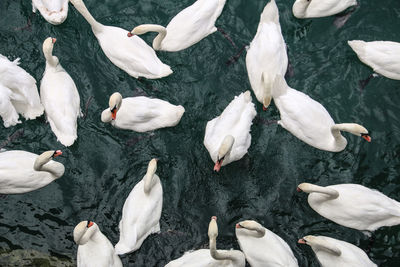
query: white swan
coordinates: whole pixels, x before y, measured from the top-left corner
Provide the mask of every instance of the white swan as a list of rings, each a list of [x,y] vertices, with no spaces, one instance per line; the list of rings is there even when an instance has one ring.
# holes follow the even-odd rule
[[[68,146],[72,145],[77,138],[77,119],[80,114],[80,99],[78,91],[74,82],[68,73],[62,67],[57,57],[52,55],[53,47],[56,40],[55,38],[48,37],[43,44],[43,52],[46,59],[46,67],[41,81],[40,92],[40,96],[46,113],[47,119],[50,124],[52,130],[58,139],[63,145]]]
[[[373,190],[358,184],[339,184],[322,187],[308,183],[303,183],[298,186],[298,192],[302,191],[309,193],[308,202],[312,209],[313,209],[322,216],[341,225],[363,231],[374,231],[380,227],[385,226],[391,226],[400,224],[400,203],[390,198],[376,190]]]
[[[367,42],[359,40],[354,40],[352,41],[348,41],[349,46],[352,48],[362,62],[371,67],[375,72],[392,79],[400,80],[400,43],[396,42],[386,41],[379,41]]]
[[[277,123],[304,142],[319,149],[334,152],[342,151],[347,146],[347,140],[341,135],[340,131],[346,131],[363,138],[370,142],[371,138],[368,134],[368,130],[359,124],[349,123],[335,124],[329,113],[322,105],[305,94],[289,87],[282,76],[277,75],[274,84],[272,93],[274,101],[280,113],[280,119]]]
[[[57,25],[63,23],[67,17],[68,13],[68,0],[32,0],[32,10],[35,14],[37,10],[39,10],[41,14],[45,19],[45,20],[54,25]]]
[[[311,18],[324,17],[334,15],[343,11],[352,6],[357,5],[357,0],[296,0],[293,6],[292,10],[295,17],[300,18]]]
[[[250,83],[258,101],[263,104],[263,108],[265,111],[271,101],[271,90],[276,74],[285,75],[288,65],[288,60],[285,42],[282,35],[279,20],[279,12],[275,2],[275,0],[271,0],[265,7],[261,15],[256,35],[250,44],[246,57],[246,66]]]
[[[179,122],[185,111],[184,107],[170,104],[169,102],[158,99],[154,99],[142,96],[123,98],[120,93],[116,92],[110,96],[109,103],[109,107],[102,112],[101,117],[102,122],[106,123],[111,122],[112,125],[117,128],[132,130],[138,132],[144,132],[166,127],[176,126]]]
[[[153,46],[154,50],[161,50],[173,52],[185,49],[195,44],[204,38],[216,31],[215,22],[220,15],[227,0],[198,0],[193,4],[186,8],[176,15],[169,23],[166,28],[160,25],[148,24],[139,25],[132,30],[128,36],[140,35],[150,31],[154,31],[159,33],[153,41]]]
[[[209,245],[210,249],[202,249],[185,253],[182,257],[179,258],[168,263],[165,267],[205,267],[203,266],[212,267],[217,267],[221,266],[230,267],[245,267],[245,256],[241,251],[237,250],[216,250],[216,239],[218,235],[217,217],[213,215],[209,224],[208,232],[209,240]]]
[[[54,158],[62,154],[61,150],[53,151],[46,151],[40,155],[20,150],[14,150],[10,151],[0,152],[0,194],[17,194],[29,192],[43,187],[47,185],[64,174],[65,169],[63,164],[52,160]]]
[[[322,267],[337,267],[354,266],[373,267],[378,266],[372,262],[364,251],[354,245],[347,242],[324,236],[314,236],[310,235],[304,237],[297,242],[301,244],[306,244],[310,246],[316,255]]]
[[[135,185],[124,203],[121,220],[119,224],[120,236],[120,240],[115,246],[115,250],[117,254],[124,254],[132,252],[140,248],[143,242],[150,234],[160,232],[160,227],[159,220],[160,220],[163,202],[163,194],[162,185],[159,178],[155,173],[157,168],[157,159],[152,159],[148,165],[147,173],[140,182]]]
[[[111,243],[107,238],[100,230],[97,224],[92,221],[81,221],[74,229],[73,235],[75,243],[78,245],[77,256],[77,267],[90,267],[94,266],[99,267],[123,267],[122,263],[120,259],[116,254],[113,247]]]
[[[298,262],[288,244],[281,238],[255,221],[247,220],[236,224],[235,232],[241,249],[244,253],[247,260],[252,267],[262,267],[266,266],[273,267],[279,267],[283,266],[288,267],[298,267]]]
[[[155,51],[143,41],[140,37],[136,36],[129,38],[128,36],[128,31],[118,27],[102,25],[93,18],[87,9],[82,0],[69,0],[89,23],[96,38],[97,38],[102,49],[111,62],[135,78],[142,77],[153,79],[161,78],[170,75],[172,71],[169,66],[161,62],[155,53]]]
[[[246,91],[233,99],[220,115],[207,123],[205,132],[204,145],[207,149],[212,159],[215,163],[214,170],[219,171],[221,167],[226,165],[231,162],[239,160],[246,154],[251,142],[251,137],[250,130],[252,123],[252,121],[257,114],[251,97],[250,91]]]
[[[0,54],[0,116],[2,117],[4,126],[7,127],[13,126],[20,122],[18,113],[27,119],[34,119],[43,114],[44,110],[39,97],[36,81],[32,76],[19,66],[19,58],[18,58],[11,62],[4,56]]]

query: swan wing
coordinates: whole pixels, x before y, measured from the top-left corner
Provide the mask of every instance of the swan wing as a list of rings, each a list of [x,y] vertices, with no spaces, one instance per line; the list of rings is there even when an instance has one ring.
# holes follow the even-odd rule
[[[12,91],[0,84],[0,115],[2,118],[4,127],[8,127],[13,126],[22,122],[19,120],[19,116],[14,106],[13,106],[11,101]]]

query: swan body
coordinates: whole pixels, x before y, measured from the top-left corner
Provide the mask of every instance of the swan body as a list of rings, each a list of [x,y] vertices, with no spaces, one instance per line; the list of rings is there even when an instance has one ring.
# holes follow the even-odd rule
[[[220,167],[226,165],[231,162],[241,159],[246,154],[251,142],[250,130],[252,123],[252,121],[257,114],[251,97],[250,91],[246,91],[233,99],[220,115],[207,123],[205,132],[204,145],[208,151],[212,160],[216,163],[214,170],[219,171]]]
[[[283,267],[281,266],[290,267],[298,267],[298,263],[292,251],[286,242],[277,235],[256,222],[247,220],[239,223],[236,226],[235,232],[241,249],[244,253],[247,260],[252,267]]]
[[[302,244],[306,244],[310,246],[316,255],[322,267],[354,266],[373,267],[378,266],[372,262],[364,251],[356,246],[347,242],[332,238],[324,236],[313,236],[309,235],[302,238],[298,242]]]
[[[41,14],[45,19],[45,20],[54,25],[58,25],[64,22],[67,17],[68,13],[68,0],[32,0],[32,10],[35,14],[37,10],[39,10]]]
[[[302,191],[309,193],[308,202],[312,209],[313,209],[322,216],[341,225],[363,231],[374,231],[380,227],[385,226],[391,226],[400,224],[400,203],[388,197],[377,190],[373,190],[358,184],[340,184],[323,187],[307,183],[303,183],[298,186],[298,191]]]
[[[295,17],[300,18],[311,18],[324,17],[334,15],[339,13],[343,11],[352,6],[357,5],[357,0],[296,0],[293,6],[292,10]]]
[[[17,194],[29,192],[43,187],[47,185],[64,174],[65,169],[63,164],[52,160],[54,158],[62,154],[61,151],[49,151],[45,152],[40,155],[20,150],[12,150],[10,151],[0,152],[0,194]]]
[[[368,134],[368,130],[362,126],[354,123],[349,123],[335,124],[329,113],[322,105],[305,94],[289,87],[282,76],[277,75],[274,84],[272,93],[274,101],[280,113],[281,118],[277,123],[304,142],[319,149],[334,152],[342,151],[347,146],[347,140],[341,135],[340,131],[346,131],[364,138],[369,142],[372,140]]]
[[[47,119],[53,132],[61,143],[66,146],[72,145],[77,138],[77,118],[81,115],[80,106],[80,99],[78,91],[74,82],[68,73],[63,68],[59,62],[57,57],[52,55],[53,46],[56,40],[55,38],[48,37],[43,44],[43,50],[46,60],[46,67],[41,81],[40,92],[40,97],[46,112]]]
[[[100,230],[97,224],[91,221],[81,221],[74,229],[73,235],[75,243],[78,245],[77,258],[77,267],[123,267],[122,263],[120,259],[116,254],[113,247],[111,243],[107,238]]]
[[[101,115],[101,120],[106,123],[111,122],[111,125],[117,128],[132,130],[138,132],[144,132],[166,127],[176,126],[179,122],[185,111],[184,107],[170,104],[169,102],[158,99],[154,99],[142,96],[136,97],[130,97],[122,99],[122,97],[119,93],[115,93],[110,97],[109,108],[104,110]],[[118,99],[118,108],[113,109],[117,105],[113,103],[113,99]]]
[[[256,35],[250,44],[246,57],[246,66],[250,83],[258,101],[263,104],[264,110],[269,106],[271,99],[271,90],[276,74],[285,75],[288,65],[288,60],[285,42],[282,35],[279,20],[279,12],[275,2],[275,0],[271,0],[265,7],[261,15]]]
[[[160,226],[159,222],[161,215],[163,200],[163,194],[162,185],[159,178],[155,173],[157,165],[157,159],[152,159],[149,164],[147,172],[141,181],[133,188],[125,202],[123,207],[122,218],[119,224],[120,235],[120,239],[115,248],[116,254],[124,254],[132,252],[140,248],[143,242],[150,234],[160,232]]]
[[[216,31],[215,22],[220,15],[227,0],[198,0],[193,4],[186,8],[176,15],[165,28],[161,26],[148,24],[140,25],[134,28],[131,32],[132,35],[136,35],[143,34],[149,31],[155,31],[160,33],[153,41],[153,48],[156,50],[161,50],[173,52],[185,49],[195,44]]]
[[[210,249],[202,249],[194,251],[187,252],[180,258],[175,260],[168,263],[165,267],[205,267],[203,266],[212,267],[217,267],[221,266],[232,267],[245,267],[245,256],[241,251],[237,250],[216,250],[216,241],[218,234],[217,217],[212,215],[208,230],[209,241],[209,245]]]
[[[348,43],[357,55],[360,60],[365,64],[371,67],[375,72],[380,74],[391,79],[400,80],[400,43],[396,42],[386,41],[379,41],[367,42],[359,40],[348,41]]]
[[[0,116],[2,117],[4,126],[7,127],[13,126],[21,122],[18,114],[20,114],[27,119],[34,119],[43,114],[44,109],[40,101],[35,79],[23,69],[18,66],[20,58],[18,58],[11,62],[4,56],[0,54]]]
[[[82,0],[69,0],[80,13],[81,13],[91,26],[92,30],[100,45],[103,51],[112,63],[126,72],[134,78],[143,77],[153,79],[161,78],[170,75],[172,71],[169,66],[161,62],[155,53],[155,51],[149,46],[138,36],[128,37],[128,31],[118,27],[102,25],[93,18],[87,9]]]

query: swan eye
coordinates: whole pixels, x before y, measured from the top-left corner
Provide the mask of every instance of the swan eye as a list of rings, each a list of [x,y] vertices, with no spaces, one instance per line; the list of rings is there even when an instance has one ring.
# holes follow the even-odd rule
[[[88,221],[87,226],[88,229],[90,227],[93,226],[94,223],[92,221]]]

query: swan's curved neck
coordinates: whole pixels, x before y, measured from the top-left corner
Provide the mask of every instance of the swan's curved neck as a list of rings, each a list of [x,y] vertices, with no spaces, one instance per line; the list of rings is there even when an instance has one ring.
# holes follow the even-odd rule
[[[337,256],[340,256],[342,251],[335,246],[329,243],[325,242],[315,242],[315,240],[312,244],[312,246],[313,250],[323,250]]]
[[[350,132],[350,127],[348,124],[344,123],[342,124],[336,124],[331,127],[331,132],[337,143],[347,143],[346,139],[341,135],[341,131],[345,131]]]
[[[254,231],[258,232],[257,233],[257,237],[261,238],[262,237],[264,236],[266,231],[265,232],[265,228],[258,224],[257,224],[253,223],[255,224],[250,224],[246,226],[246,229]]]
[[[103,25],[96,21],[90,13],[83,2],[80,0],[76,1],[74,1],[73,4],[74,6],[78,11],[87,21],[91,26],[94,33],[95,32],[100,32],[103,26]]]
[[[240,262],[241,256],[239,253],[241,254],[241,252],[233,250],[227,251],[218,251],[216,248],[216,238],[210,238],[209,242],[210,252],[211,255],[214,259],[219,260],[230,260],[234,262]]]
[[[43,51],[46,61],[46,63],[54,67],[58,64],[58,62],[57,57],[52,55],[53,48],[52,50],[52,48],[47,48],[49,49],[44,49]]]
[[[316,185],[310,184],[308,184],[307,187],[301,189],[305,192],[308,193],[318,193],[325,194],[332,198],[336,198],[339,197],[339,192],[331,188],[324,187]]]
[[[312,0],[309,1],[305,0],[296,0],[296,1],[293,6],[293,13],[295,17],[300,18],[304,18],[306,15],[306,11],[309,5]]]
[[[163,40],[167,34],[167,32],[166,28],[160,25],[152,24],[143,24],[145,25],[140,25],[141,33],[142,34],[152,31],[152,32],[156,32],[159,34],[154,38],[152,46],[156,50],[160,50],[161,48],[161,44]]]
[[[35,162],[33,167],[35,171],[42,171],[51,173],[54,177],[60,177],[63,175],[64,171],[63,169],[59,169],[54,166],[52,167],[46,164],[52,159],[50,158],[40,158],[39,156]]]

